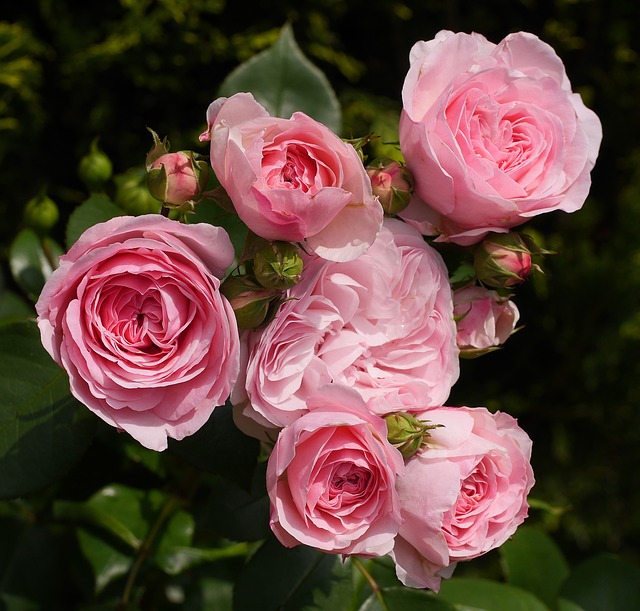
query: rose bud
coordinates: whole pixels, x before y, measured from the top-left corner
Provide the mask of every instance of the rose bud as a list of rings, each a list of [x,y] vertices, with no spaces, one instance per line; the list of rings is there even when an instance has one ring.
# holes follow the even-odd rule
[[[511,288],[523,282],[529,275],[534,267],[532,263],[532,252],[521,235],[515,232],[511,232],[504,234],[494,234],[487,238],[475,249],[474,262],[477,278],[482,284],[496,288]]]
[[[253,261],[253,272],[258,283],[266,288],[284,290],[290,288],[299,282],[302,276],[303,262],[297,247],[292,243],[277,241],[268,244],[256,252]]]
[[[83,183],[87,186],[90,191],[99,191],[107,181],[111,178],[112,172],[112,164],[108,156],[97,147],[97,139],[94,139],[91,144],[89,153],[80,160],[78,168],[78,174]]]
[[[166,153],[155,160],[147,173],[147,186],[153,197],[163,202],[166,207],[179,207],[188,202],[192,201],[205,189],[208,178],[208,164],[204,161],[195,159],[193,153],[189,151],[182,151],[173,153]]]
[[[221,292],[230,303],[234,311],[239,329],[244,330],[257,328],[267,319],[272,302],[280,295],[281,291],[270,289],[266,289],[247,276],[230,276],[222,283]]]
[[[390,444],[397,448],[405,459],[409,459],[426,446],[428,437],[430,437],[429,431],[442,425],[431,424],[427,421],[421,421],[410,413],[402,412],[395,412],[384,417],[387,424],[387,438]]]
[[[413,180],[410,173],[406,167],[397,161],[385,158],[378,158],[367,167],[367,173],[370,177],[373,193],[378,197],[386,215],[392,216],[402,211],[408,206],[413,190]]]
[[[26,205],[23,214],[23,220],[26,226],[32,229],[42,235],[46,234],[55,226],[59,219],[58,205],[43,192],[29,200]]]

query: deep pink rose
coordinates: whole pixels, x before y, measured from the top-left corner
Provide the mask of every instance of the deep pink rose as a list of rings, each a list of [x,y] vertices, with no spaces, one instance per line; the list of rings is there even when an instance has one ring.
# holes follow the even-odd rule
[[[206,422],[215,407],[225,402],[236,379],[239,367],[239,338],[233,310],[218,291],[221,278],[234,259],[234,250],[225,230],[206,224],[185,225],[158,215],[145,215],[136,217],[117,217],[89,228],[60,260],[60,265],[47,282],[36,305],[42,341],[48,352],[68,372],[72,394],[110,425],[126,431],[143,445],[154,450],[167,448],[167,437],[179,439],[192,434]]]
[[[555,210],[572,212],[582,207],[590,187],[590,172],[595,163],[602,136],[601,124],[596,115],[584,105],[579,95],[573,93],[562,62],[551,47],[532,34],[522,32],[511,34],[496,46],[480,35],[440,31],[433,40],[415,43],[410,54],[410,67],[403,86],[403,110],[400,122],[400,146],[415,180],[416,197],[401,215],[422,227],[425,234],[443,234],[442,238],[464,245],[475,243],[490,231],[503,232],[539,214]]]
[[[307,400],[308,412],[280,433],[269,458],[266,477],[271,506],[271,528],[282,544],[288,547],[304,544],[331,553],[379,556],[390,552],[400,524],[400,508],[395,487],[396,476],[404,467],[401,454],[386,440],[387,429],[383,419],[370,413],[361,397],[352,389],[339,385],[326,385]]]
[[[478,286],[470,286],[454,291],[453,297],[454,303],[454,311],[457,321],[457,342],[460,350],[484,350],[502,345],[514,331],[516,323],[519,319],[519,312],[516,305],[507,297],[502,297],[495,291]]]
[[[532,443],[530,439],[513,418],[505,413],[492,414],[484,408],[445,407],[426,410],[420,417],[445,426],[431,430],[427,447],[408,461],[404,473],[398,477],[396,485],[400,498],[403,521],[393,552],[397,575],[404,584],[413,587],[439,589],[440,578],[450,576],[457,562],[477,557],[503,544],[524,520],[528,512],[527,496],[535,481],[530,463]]]
[[[266,239],[299,242],[305,241],[309,248],[323,258],[339,261],[354,259],[365,251],[373,242],[382,223],[383,211],[377,199],[373,195],[370,182],[359,156],[353,146],[343,141],[322,124],[299,112],[294,113],[290,119],[273,117],[248,93],[238,93],[229,98],[220,98],[212,103],[207,112],[208,130],[201,135],[201,140],[211,140],[211,164],[218,179],[229,195],[239,216],[254,233]]]
[[[245,333],[242,337],[246,376],[233,391],[232,402],[237,403],[248,398],[245,414],[263,425],[279,427],[288,425],[305,412],[307,399],[320,385],[332,382],[341,383],[356,389],[375,412],[392,411],[415,405],[433,406],[444,403],[460,371],[452,299],[446,267],[440,255],[424,241],[417,230],[398,220],[388,219],[374,244],[364,255],[351,262],[333,263],[316,258],[306,262],[302,281],[286,293],[288,300],[281,306],[272,322],[264,329]],[[378,409],[376,398],[383,398],[390,407]]]

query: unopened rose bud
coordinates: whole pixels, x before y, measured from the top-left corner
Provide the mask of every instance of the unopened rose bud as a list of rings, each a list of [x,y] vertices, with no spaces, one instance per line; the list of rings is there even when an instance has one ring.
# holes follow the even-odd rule
[[[201,160],[196,160],[192,152],[181,151],[173,153],[166,153],[155,160],[148,171],[147,184],[149,191],[153,197],[163,202],[166,207],[179,207],[187,202],[195,200],[205,188],[208,180],[208,164]]]
[[[286,290],[299,282],[302,276],[303,262],[298,249],[293,243],[277,241],[268,244],[257,251],[253,259],[253,272],[256,279],[264,288]]]
[[[511,288],[523,282],[529,275],[533,269],[532,253],[524,239],[516,232],[511,232],[504,234],[494,234],[484,240],[476,249],[474,255],[474,264],[477,278],[482,284],[496,288]]]
[[[80,160],[78,168],[78,174],[83,183],[87,186],[90,191],[99,191],[111,177],[112,173],[112,164],[108,156],[97,147],[97,138],[91,143],[90,152]]]
[[[229,276],[222,284],[220,290],[230,303],[234,311],[239,329],[244,330],[257,328],[265,322],[269,313],[269,309],[273,301],[281,295],[281,291],[267,289],[258,284],[250,278],[245,276]]]
[[[399,450],[405,459],[408,459],[417,453],[427,444],[427,440],[430,436],[429,431],[443,425],[431,424],[427,421],[422,421],[410,414],[405,412],[395,412],[384,417],[387,424],[387,438],[390,443]]]
[[[55,202],[46,195],[44,191],[38,195],[29,200],[26,205],[23,214],[23,221],[26,226],[43,235],[46,234],[55,226],[59,219],[59,212],[58,207]]]
[[[407,168],[396,160],[381,158],[371,163],[367,168],[367,173],[371,181],[373,194],[377,196],[386,214],[391,215],[397,214],[407,207],[411,198],[413,190],[413,180]]]

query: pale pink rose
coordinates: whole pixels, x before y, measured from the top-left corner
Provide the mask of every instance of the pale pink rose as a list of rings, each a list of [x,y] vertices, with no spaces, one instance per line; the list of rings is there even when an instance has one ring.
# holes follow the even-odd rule
[[[219,98],[211,104],[207,112],[208,129],[199,139],[211,141],[211,163],[216,176],[230,197],[239,216],[254,233],[266,239],[306,243],[309,248],[323,258],[339,261],[355,259],[373,243],[382,222],[383,212],[377,199],[373,195],[371,185],[360,158],[354,147],[342,140],[323,125],[300,112],[294,113],[290,119],[273,117],[248,93],[238,93],[229,98]]]
[[[263,425],[280,427],[288,425],[305,412],[307,399],[320,385],[332,382],[341,383],[356,389],[376,412],[392,411],[415,405],[442,405],[460,372],[451,291],[446,267],[440,255],[424,241],[417,230],[398,220],[388,218],[375,243],[364,255],[351,262],[334,263],[317,258],[307,261],[302,281],[286,293],[288,300],[281,306],[272,322],[266,328],[245,333],[242,338],[246,377],[240,378],[232,396],[233,404],[249,399],[243,413]],[[385,398],[385,408],[379,408],[376,398]]]
[[[234,260],[233,247],[225,230],[206,224],[185,225],[158,215],[145,215],[136,217],[117,217],[89,228],[60,260],[60,266],[46,283],[36,306],[43,345],[69,375],[72,394],[110,425],[126,431],[143,445],[154,450],[167,448],[167,437],[179,439],[192,434],[206,422],[215,407],[225,402],[236,379],[239,367],[239,337],[233,311],[219,291],[220,279]]]
[[[410,54],[410,67],[403,86],[403,110],[400,122],[400,146],[415,180],[416,196],[401,216],[421,227],[425,234],[442,234],[441,238],[464,245],[475,243],[490,231],[503,232],[537,215],[554,210],[572,212],[582,207],[590,187],[590,172],[595,163],[602,136],[601,122],[572,90],[562,62],[551,47],[532,34],[522,32],[511,34],[496,46],[480,35],[440,31],[433,40],[415,43]]]
[[[519,318],[519,312],[517,306],[507,297],[502,297],[495,291],[478,286],[468,286],[453,292],[454,311],[457,321],[457,344],[461,350],[483,350],[500,346],[504,343],[515,330],[515,326]]]
[[[387,428],[383,419],[371,413],[356,391],[340,385],[326,385],[308,399],[306,414],[281,431],[269,458],[266,477],[271,506],[271,528],[282,544],[288,547],[304,544],[330,553],[351,554],[368,557],[390,553],[400,524],[400,508],[395,487],[396,477],[404,468],[402,456],[386,439]]]
[[[420,417],[445,426],[431,430],[426,448],[407,462],[404,473],[397,479],[396,486],[400,499],[403,520],[392,555],[396,563],[396,572],[401,581],[408,586],[438,590],[441,578],[450,576],[457,562],[477,557],[503,544],[524,520],[528,512],[527,496],[535,481],[530,462],[532,442],[509,414],[498,412],[494,415],[484,408],[444,407],[423,411]]]

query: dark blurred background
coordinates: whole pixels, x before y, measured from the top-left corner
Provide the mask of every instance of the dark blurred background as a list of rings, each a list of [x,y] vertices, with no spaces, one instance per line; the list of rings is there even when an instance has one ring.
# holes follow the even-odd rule
[[[170,139],[173,150],[201,147],[196,136],[205,128],[205,112],[226,75],[241,62],[274,43],[284,23],[291,22],[296,40],[306,55],[327,74],[343,106],[343,135],[393,134],[401,105],[401,90],[412,43],[432,38],[440,29],[482,33],[495,43],[512,31],[528,30],[552,45],[565,63],[572,85],[603,121],[604,137],[589,199],[581,212],[570,215],[558,212],[537,219],[528,227],[545,247],[559,253],[544,260],[545,274],[519,288],[515,296],[525,329],[512,337],[504,350],[462,364],[462,376],[452,395],[451,404],[484,405],[514,414],[534,440],[534,466],[537,476],[531,520],[545,523],[570,559],[601,551],[617,552],[632,560],[640,561],[640,413],[640,63],[640,10],[635,0],[497,0],[481,2],[458,0],[315,0],[311,1],[127,0],[93,3],[70,0],[5,2],[0,13],[0,250],[4,286],[12,286],[6,258],[9,244],[21,226],[23,206],[43,189],[58,205],[62,218],[54,231],[63,243],[65,218],[87,195],[77,175],[77,164],[97,136],[117,175],[142,164],[151,141],[147,126]]]

